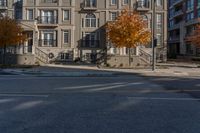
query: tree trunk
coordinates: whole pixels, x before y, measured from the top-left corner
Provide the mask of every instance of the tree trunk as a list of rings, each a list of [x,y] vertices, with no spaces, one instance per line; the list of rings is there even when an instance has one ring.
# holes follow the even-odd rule
[[[3,49],[4,49],[3,53],[4,51],[3,55],[3,59],[2,64],[6,64],[6,45],[4,45]]]
[[[130,48],[128,48],[129,58],[129,68],[131,65],[131,53]]]

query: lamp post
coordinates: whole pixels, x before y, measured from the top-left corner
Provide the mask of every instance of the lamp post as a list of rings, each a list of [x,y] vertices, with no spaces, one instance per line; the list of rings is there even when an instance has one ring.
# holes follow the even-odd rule
[[[152,18],[152,29],[153,27],[152,32],[152,71],[155,71],[156,67],[156,52],[155,54],[156,50],[157,49],[155,49],[157,44],[156,31],[156,0],[152,0],[153,4],[152,2],[153,9]]]

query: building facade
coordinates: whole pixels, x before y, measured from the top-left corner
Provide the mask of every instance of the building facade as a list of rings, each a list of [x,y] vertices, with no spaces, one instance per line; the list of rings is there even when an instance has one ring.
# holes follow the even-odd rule
[[[0,17],[6,16],[10,16],[12,19],[14,16],[14,11],[13,13],[14,9],[14,6],[13,6],[15,2],[16,1],[6,0],[0,0]]]
[[[200,49],[196,48],[196,47],[185,40],[185,38],[189,35],[190,35],[193,30],[195,25],[199,23],[200,11],[200,0],[169,0],[168,12],[169,16],[169,28],[168,32],[169,36],[168,41],[168,45],[169,57],[176,58],[178,55],[183,56],[200,56]]]
[[[153,23],[152,21],[153,5],[151,0],[25,0],[21,2],[21,6],[18,5],[17,10],[15,10],[15,17],[23,27],[28,36],[28,41],[23,44],[19,45],[17,49],[17,54],[28,55],[34,56],[35,62],[38,60],[43,62],[48,63],[52,61],[72,61],[78,59],[82,61],[91,62],[97,59],[98,54],[100,54],[105,48],[108,54],[117,55],[128,55],[128,52],[126,48],[116,48],[110,45],[106,38],[106,33],[104,25],[109,21],[114,21],[121,11],[122,10],[128,7],[130,9],[139,11],[148,24],[148,28],[151,29]],[[156,7],[156,35],[158,40],[157,53],[159,58],[166,59],[167,33],[167,0],[157,0],[155,5]],[[139,55],[141,51],[146,52],[141,55],[147,55],[151,56],[151,43],[148,47],[140,51],[139,48],[133,50],[135,55]]]

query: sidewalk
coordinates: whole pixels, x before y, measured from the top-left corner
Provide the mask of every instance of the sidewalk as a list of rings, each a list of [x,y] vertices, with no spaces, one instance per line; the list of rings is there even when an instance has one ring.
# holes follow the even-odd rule
[[[169,61],[166,63],[157,63],[157,66],[162,66],[173,67],[177,67],[192,68],[200,68],[200,63],[198,62],[181,62]]]
[[[46,65],[49,67],[67,68],[74,68],[79,69],[92,70],[105,71],[114,72],[118,72],[129,73],[134,74],[134,73],[146,76],[177,76],[181,77],[186,76],[192,76],[196,77],[197,75],[199,78],[200,74],[200,68],[198,68],[198,65],[185,64],[177,65],[177,64],[170,67],[168,63],[166,66],[169,68],[163,69],[157,69],[154,71],[153,71],[150,69],[124,69],[106,68],[98,68],[94,66],[93,67],[89,66],[80,66],[62,65]]]
[[[49,64],[44,66],[36,68],[30,69],[5,69],[1,71],[2,75],[23,75],[42,76],[46,76],[50,77],[57,76],[61,76],[68,77],[66,76],[73,77],[78,77],[82,76],[83,77],[87,76],[96,77],[106,77],[120,75],[124,75],[137,74],[143,76],[156,76],[165,77],[163,76],[170,77],[200,77],[200,68],[198,68],[198,65],[194,64],[184,64],[178,65],[178,64],[170,66],[169,64],[161,64],[164,66],[168,66],[163,69],[158,68],[154,72],[150,69],[127,69],[107,68],[99,68],[95,66],[89,66],[65,65],[57,65]]]

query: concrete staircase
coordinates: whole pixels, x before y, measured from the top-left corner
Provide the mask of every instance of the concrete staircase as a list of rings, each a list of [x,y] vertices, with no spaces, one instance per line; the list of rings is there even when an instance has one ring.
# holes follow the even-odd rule
[[[139,47],[138,50],[138,54],[141,60],[148,64],[149,65],[153,64],[152,63],[152,49],[150,48]]]
[[[43,64],[49,64],[49,55],[40,49],[36,47],[35,49],[35,53],[36,63],[37,61],[40,65]]]

